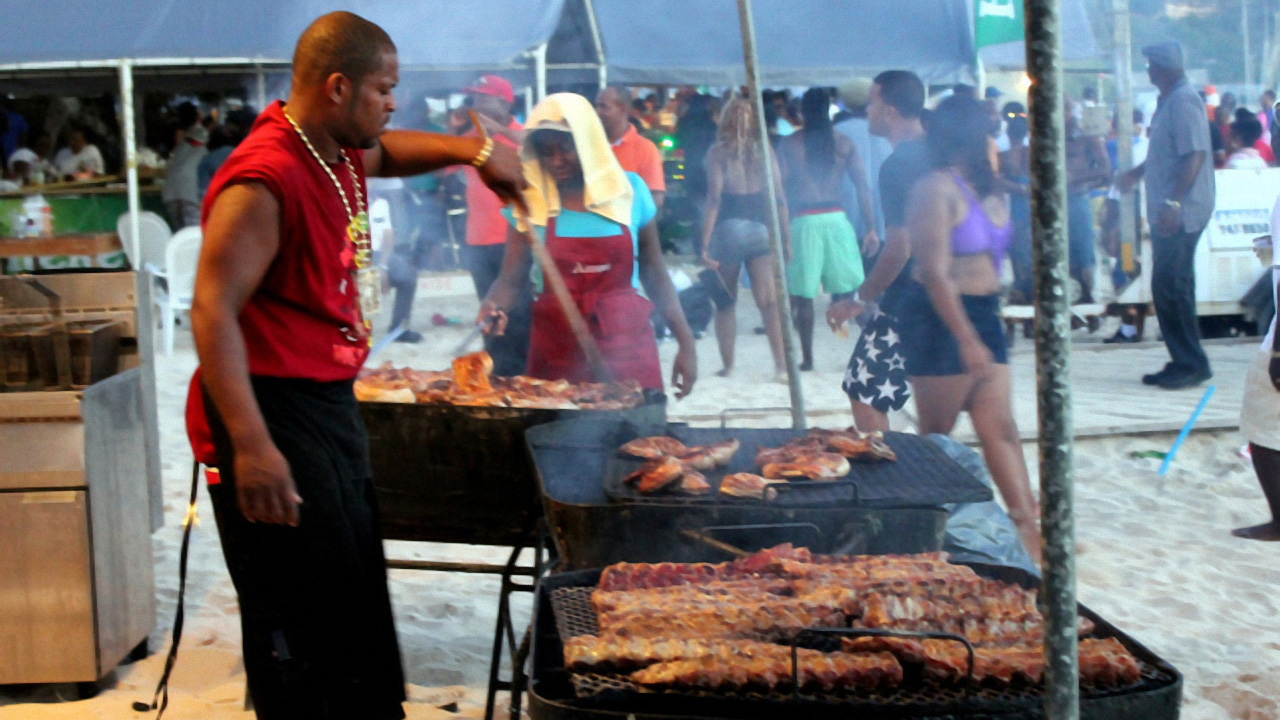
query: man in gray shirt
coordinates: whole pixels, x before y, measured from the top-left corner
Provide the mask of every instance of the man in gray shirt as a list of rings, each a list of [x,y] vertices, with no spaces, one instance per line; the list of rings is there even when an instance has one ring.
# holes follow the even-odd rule
[[[1196,310],[1194,268],[1195,248],[1212,215],[1215,202],[1215,187],[1210,135],[1204,102],[1186,80],[1182,47],[1174,41],[1145,46],[1142,51],[1148,62],[1148,76],[1161,93],[1149,130],[1149,148],[1146,161],[1120,178],[1121,188],[1126,190],[1144,176],[1153,254],[1152,294],[1158,320],[1171,360],[1161,371],[1143,376],[1143,383],[1171,390],[1195,386],[1212,377],[1208,360],[1201,345]]]

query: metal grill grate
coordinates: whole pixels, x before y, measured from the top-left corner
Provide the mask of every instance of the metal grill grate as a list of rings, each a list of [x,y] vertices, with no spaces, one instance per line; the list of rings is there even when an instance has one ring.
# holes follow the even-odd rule
[[[891,432],[885,434],[885,440],[898,456],[896,462],[852,460],[850,474],[836,482],[794,481],[769,504],[785,507],[826,506],[834,503],[847,504],[901,506],[934,506],[948,503],[988,501],[992,492],[926,437]],[[604,490],[613,501],[645,504],[718,505],[761,504],[761,500],[724,496],[717,491],[724,475],[741,472],[759,473],[755,458],[758,449],[779,446],[804,433],[793,430],[694,428],[671,426],[668,433],[688,445],[705,445],[733,438],[740,440],[741,446],[728,468],[718,468],[704,473],[712,489],[706,496],[691,496],[668,493],[645,495],[623,481],[627,475],[639,469],[646,461],[618,456],[613,448],[600,448],[610,454],[604,465]],[[626,440],[639,435],[631,431]]]
[[[973,688],[910,677],[899,687],[877,691],[853,690],[814,693],[802,691],[798,696],[786,691],[711,691],[692,689],[653,689],[639,686],[622,673],[570,673],[570,681],[577,698],[623,699],[637,695],[652,697],[663,696],[734,700],[751,702],[788,703],[799,701],[870,707],[908,707],[948,712],[957,707],[988,710],[1002,708],[1040,706],[1044,698],[1042,685],[1015,684],[1007,687],[982,686]],[[553,588],[549,594],[557,629],[562,642],[574,636],[599,634],[599,626],[590,599],[594,586]],[[1176,681],[1176,677],[1138,656],[1143,678],[1137,683],[1127,687],[1094,688],[1082,685],[1082,699],[1098,698],[1135,693],[1166,686]]]

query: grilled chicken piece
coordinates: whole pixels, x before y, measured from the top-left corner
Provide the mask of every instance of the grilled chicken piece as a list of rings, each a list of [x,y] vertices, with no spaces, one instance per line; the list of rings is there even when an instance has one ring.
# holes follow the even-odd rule
[[[754,644],[733,646],[719,646],[711,654],[694,659],[658,663],[630,674],[631,679],[638,684],[649,686],[676,686],[712,689],[732,689],[748,687],[791,688],[793,681],[790,649],[784,646]],[[889,653],[860,654],[827,653],[801,648],[797,653],[795,669],[799,685],[829,691],[842,688],[872,689],[899,685],[903,677],[902,665]]]
[[[680,480],[679,490],[683,493],[693,495],[704,495],[710,493],[710,486],[703,474],[690,467],[686,466]]]
[[[634,482],[641,493],[650,493],[661,489],[676,481],[685,473],[686,469],[682,463],[674,457],[666,456],[648,462],[638,470],[627,477],[625,482]]]
[[[826,437],[826,449],[851,459],[896,461],[896,453],[887,445],[880,434],[863,434],[853,429],[840,432],[834,432]]]
[[[687,465],[698,470],[709,470],[718,466],[722,467],[728,465],[734,455],[740,447],[740,442],[735,439],[725,441],[708,445],[691,447],[686,452],[679,454],[680,460]]]
[[[619,449],[620,453],[651,460],[655,460],[667,456],[682,456],[690,450],[677,439],[665,436],[655,436],[644,438],[638,438],[622,445]]]
[[[749,473],[736,473],[725,476],[720,485],[719,492],[726,495],[737,497],[763,499],[769,485],[787,482],[783,480],[769,480],[757,475]]]
[[[840,455],[822,452],[813,452],[795,455],[790,461],[766,464],[762,469],[762,475],[769,479],[786,479],[802,477],[814,480],[830,480],[843,477],[849,473],[851,468],[847,459]]]
[[[492,357],[484,350],[459,357],[453,360],[452,365],[454,383],[459,394],[466,395],[482,395],[492,392],[493,388],[490,379],[493,367]]]

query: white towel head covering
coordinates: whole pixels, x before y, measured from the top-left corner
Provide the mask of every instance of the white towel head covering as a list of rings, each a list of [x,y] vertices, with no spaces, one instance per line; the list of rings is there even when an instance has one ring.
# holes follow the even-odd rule
[[[548,218],[559,215],[561,207],[556,182],[543,168],[533,147],[532,139],[537,129],[568,131],[572,136],[583,171],[584,189],[584,204],[587,210],[624,225],[630,225],[632,214],[633,190],[613,151],[593,105],[583,96],[571,93],[556,93],[548,96],[531,111],[525,126],[528,133],[520,149],[524,175],[529,186],[524,194],[531,215],[527,218],[517,216],[519,229],[526,232],[530,223],[536,226],[546,226]]]

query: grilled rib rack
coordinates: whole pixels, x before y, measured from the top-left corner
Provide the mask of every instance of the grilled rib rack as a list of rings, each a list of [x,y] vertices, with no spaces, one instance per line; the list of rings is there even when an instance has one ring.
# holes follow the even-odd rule
[[[1002,688],[941,683],[908,677],[898,688],[880,691],[798,692],[775,690],[716,692],[686,689],[662,691],[639,687],[624,674],[570,672],[564,668],[563,639],[599,631],[589,597],[601,574],[598,570],[566,573],[547,578],[540,584],[535,605],[535,633],[530,691],[530,715],[533,720],[589,720],[618,717],[745,720],[758,718],[801,717],[822,720],[840,718],[908,718],[938,720],[945,718],[997,718],[1004,720],[1041,718],[1044,699],[1042,685],[1013,685]],[[1079,612],[1096,624],[1095,637],[1116,637],[1135,655],[1142,669],[1141,681],[1125,688],[1081,688],[1081,717],[1087,720],[1177,720],[1182,678],[1173,667],[1082,605]],[[1026,585],[1034,581],[1023,572],[1008,568],[972,565],[980,576]]]

